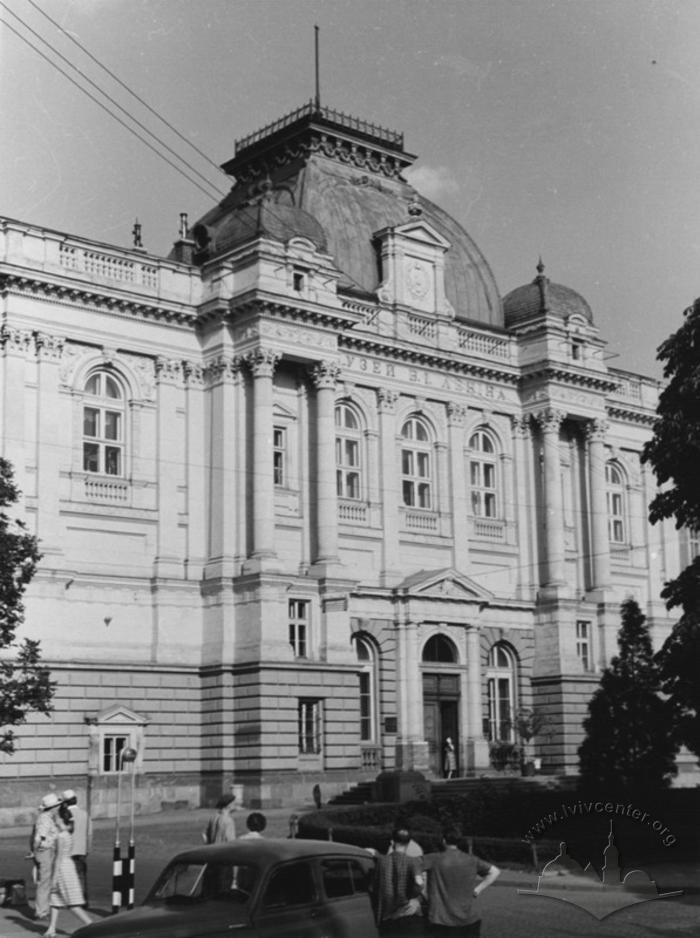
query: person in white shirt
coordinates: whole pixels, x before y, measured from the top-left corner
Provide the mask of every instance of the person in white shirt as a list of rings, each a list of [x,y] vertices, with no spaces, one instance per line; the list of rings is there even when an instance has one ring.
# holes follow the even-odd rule
[[[245,839],[262,838],[267,824],[265,816],[259,812],[253,812],[246,818],[246,825],[248,829],[247,833],[242,835],[239,839]]]

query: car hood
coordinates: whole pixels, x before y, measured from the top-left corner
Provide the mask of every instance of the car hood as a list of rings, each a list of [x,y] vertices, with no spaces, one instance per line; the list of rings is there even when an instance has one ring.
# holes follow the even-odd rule
[[[246,910],[228,901],[220,902],[207,901],[206,906],[196,903],[163,903],[144,905],[136,909],[113,915],[84,927],[74,933],[75,938],[139,938],[143,936],[150,938],[198,938],[236,930],[242,936],[246,934],[245,927],[250,922]]]

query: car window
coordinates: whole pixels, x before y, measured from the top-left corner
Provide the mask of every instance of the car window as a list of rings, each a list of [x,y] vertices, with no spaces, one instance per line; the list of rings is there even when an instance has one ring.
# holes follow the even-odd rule
[[[283,865],[273,873],[263,896],[262,906],[265,911],[278,907],[285,907],[296,906],[313,902],[316,897],[311,867],[308,862],[297,862]]]
[[[225,862],[193,863],[182,862],[170,864],[162,873],[146,901],[186,901],[190,902],[213,899],[231,899],[239,902],[246,901],[253,889],[257,879],[257,870],[251,866],[234,865]]]
[[[330,899],[353,895],[358,892],[367,892],[369,880],[368,873],[369,863],[366,870],[356,860],[344,859],[327,859],[322,861],[321,868],[325,895]]]

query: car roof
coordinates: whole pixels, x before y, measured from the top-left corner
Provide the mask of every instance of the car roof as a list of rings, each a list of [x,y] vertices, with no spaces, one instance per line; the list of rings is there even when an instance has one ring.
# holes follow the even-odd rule
[[[224,862],[249,863],[266,867],[276,862],[319,856],[344,856],[370,859],[370,854],[363,848],[334,842],[302,839],[244,838],[233,842],[197,847],[179,854],[170,861],[198,863],[215,861]]]

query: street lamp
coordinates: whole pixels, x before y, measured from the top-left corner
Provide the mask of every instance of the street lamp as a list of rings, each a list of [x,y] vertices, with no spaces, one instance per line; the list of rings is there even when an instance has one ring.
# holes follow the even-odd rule
[[[118,912],[124,903],[125,892],[128,896],[127,903],[128,908],[133,908],[135,855],[134,838],[134,803],[135,799],[134,784],[134,764],[137,757],[137,751],[130,747],[125,747],[119,752],[118,761],[117,807],[116,813],[113,858],[112,905],[112,913]],[[123,872],[123,861],[121,856],[120,837],[121,805],[121,781],[125,764],[131,764],[132,769],[131,778],[130,836],[128,857],[129,863],[128,877],[124,879]]]

